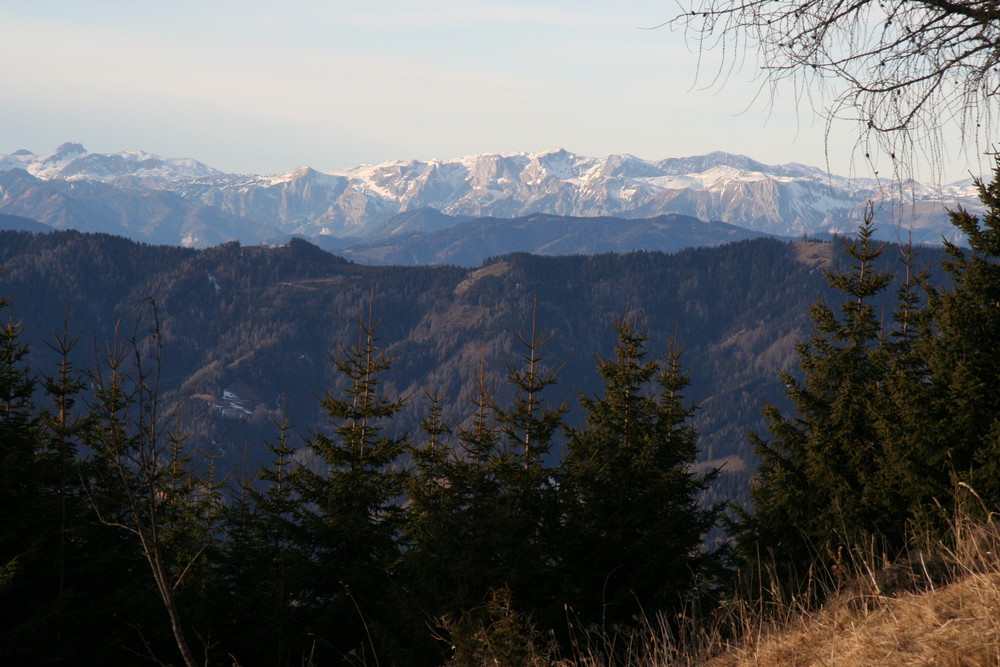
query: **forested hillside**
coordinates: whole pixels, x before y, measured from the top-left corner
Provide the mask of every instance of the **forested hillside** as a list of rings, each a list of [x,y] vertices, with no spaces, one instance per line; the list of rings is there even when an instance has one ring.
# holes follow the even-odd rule
[[[324,423],[316,397],[338,381],[328,355],[352,340],[357,316],[365,311],[372,287],[381,344],[395,360],[385,378],[406,401],[395,428],[413,432],[428,409],[427,392],[441,394],[443,416],[456,422],[468,417],[480,366],[503,400],[509,392],[501,381],[519,354],[516,333],[528,330],[535,311],[539,330],[553,333],[544,351],[545,361],[560,369],[551,400],[568,403],[570,421],[578,417],[577,396],[596,390],[593,355],[606,355],[613,346],[612,320],[629,308],[644,315],[653,354],[661,354],[674,338],[684,347],[683,363],[693,376],[688,395],[701,406],[694,419],[700,434],[700,460],[731,459],[724,468],[742,479],[750,457],[744,431],[759,423],[761,402],[782,400],[776,371],[794,369],[794,343],[806,336],[809,304],[828,292],[821,270],[838,263],[839,243],[786,243],[763,239],[668,255],[657,253],[546,258],[520,254],[497,258],[474,270],[445,267],[369,267],[348,263],[299,239],[284,247],[245,247],[232,243],[201,251],[137,244],[117,237],[63,232],[45,235],[5,232],[0,239],[0,293],[14,296],[14,314],[27,325],[22,338],[31,345],[33,365],[41,369],[55,362],[48,342],[68,314],[68,331],[79,338],[74,354],[79,369],[91,368],[94,354],[118,330],[119,337],[145,339],[158,317],[163,344],[162,395],[179,406],[179,420],[199,446],[222,454],[227,466],[240,461],[248,441],[251,465],[260,461],[281,405],[298,431],[307,432]],[[720,480],[722,495],[739,494],[740,483],[725,474]],[[939,251],[927,250],[922,260],[931,266]],[[898,250],[884,253],[888,264]]]
[[[949,484],[990,482],[987,442],[996,424],[990,396],[976,393],[972,372],[989,371],[990,329],[976,340],[961,332],[971,320],[992,325],[991,249],[973,217],[955,217],[972,242],[973,259],[951,246],[943,267],[956,284],[920,272],[945,256],[939,251],[907,252],[873,242],[869,221],[849,243],[746,241],[713,249],[553,258],[517,254],[491,259],[480,268],[359,266],[298,240],[281,247],[220,246],[202,251],[148,246],[98,234],[7,232],[1,237],[5,322],[0,334],[1,461],[0,466],[2,656],[27,662],[109,662],[128,654],[192,665],[233,659],[239,664],[538,664],[578,651],[581,631],[608,644],[586,649],[617,656],[647,614],[669,621],[711,609],[746,584],[795,596],[817,576],[836,576],[840,552],[866,540],[898,550],[914,529],[933,530]],[[719,500],[745,500],[755,456],[762,462],[746,513],[727,511]],[[728,512],[732,542],[724,549],[703,542]]]

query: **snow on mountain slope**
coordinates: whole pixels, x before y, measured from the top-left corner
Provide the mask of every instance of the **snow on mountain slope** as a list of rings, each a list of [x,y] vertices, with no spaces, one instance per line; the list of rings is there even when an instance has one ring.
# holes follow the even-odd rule
[[[830,175],[820,169],[800,164],[766,165],[744,156],[718,152],[700,156],[648,161],[626,154],[599,158],[578,155],[559,148],[541,152],[472,155],[449,160],[412,160],[360,166],[324,173],[305,167],[270,176],[225,174],[194,160],[163,158],[136,150],[109,155],[88,153],[80,144],[65,144],[49,154],[36,155],[26,150],[0,156],[0,171],[22,168],[42,180],[94,180],[124,188],[165,190],[228,215],[275,227],[287,234],[368,239],[408,231],[407,226],[387,226],[388,221],[402,213],[431,207],[449,216],[514,218],[540,213],[562,216],[644,218],[673,213],[732,224],[756,231],[784,235],[854,231],[868,201],[874,202],[883,235],[891,238],[912,232],[915,242],[939,242],[942,235],[955,238],[944,207],[975,204],[974,190],[967,181],[938,188],[918,183],[895,183]]]
[[[0,170],[0,214],[19,216],[43,223],[54,229],[71,229],[120,235],[143,242],[198,247],[205,247],[237,239],[250,244],[280,235],[280,231],[256,221],[232,215],[215,208],[186,199],[170,191],[137,187],[124,187],[87,179],[39,178],[20,168]]]
[[[908,226],[908,208],[921,208],[915,240],[934,242],[951,233],[944,207],[970,201],[973,194],[967,183],[938,188],[915,183],[896,185],[830,175],[816,168],[796,164],[767,166],[745,157],[721,153],[651,162],[627,154],[593,158],[556,149],[539,153],[483,154],[449,160],[403,161],[353,167],[328,174],[343,179],[311,190],[307,197],[297,184],[297,172],[290,172],[264,188],[284,207],[268,206],[264,214],[284,230],[309,235],[325,234],[366,238],[383,229],[386,221],[401,212],[431,207],[451,216],[516,218],[534,213],[574,216],[610,216],[640,218],[673,213],[726,222],[757,231],[786,235],[854,230],[868,201],[874,201],[883,227],[894,232]],[[237,214],[255,218],[252,202],[261,196],[249,179],[223,185],[225,208]],[[205,198],[205,203],[220,202],[218,198]]]
[[[0,154],[0,171],[20,168],[37,177],[46,180],[56,179],[69,180],[85,179],[122,186],[162,187],[166,184],[220,175],[219,171],[192,159],[186,158],[164,158],[142,151],[125,151],[113,154],[90,153],[80,143],[64,143],[53,152],[38,155],[23,149],[8,155]]]

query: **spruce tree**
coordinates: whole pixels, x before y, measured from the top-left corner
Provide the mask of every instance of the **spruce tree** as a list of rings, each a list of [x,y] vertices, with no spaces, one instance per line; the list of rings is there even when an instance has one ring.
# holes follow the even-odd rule
[[[431,411],[423,423],[424,443],[412,453],[415,467],[408,494],[407,536],[410,547],[407,557],[408,566],[431,623],[443,618],[455,619],[484,602],[491,589],[504,585],[512,574],[513,560],[520,545],[509,535],[511,506],[506,497],[505,484],[515,460],[504,449],[496,421],[493,386],[487,381],[485,368],[481,365],[478,372],[477,393],[468,399],[474,406],[473,416],[451,437],[451,428],[441,421],[438,400],[433,402]]]
[[[190,638],[208,629],[191,625],[205,605],[201,595],[210,576],[205,556],[217,537],[219,489],[210,469],[208,478],[199,475],[183,443],[187,437],[174,431],[174,413],[168,411],[160,394],[161,342],[155,303],[150,301],[154,325],[145,341],[112,339],[91,376],[94,398],[84,442],[92,452],[87,494],[100,523],[123,533],[133,558],[145,561],[145,573],[135,575],[151,582],[165,619],[154,617],[155,629],[137,629],[139,653],[157,661],[164,650],[177,651],[188,667],[198,664]],[[206,643],[201,653],[210,651]],[[158,631],[168,626],[169,632]]]
[[[129,589],[128,566],[115,535],[97,520],[85,490],[84,481],[90,478],[90,467],[77,453],[92,423],[80,403],[84,384],[71,359],[76,339],[68,333],[68,320],[48,345],[57,354],[56,372],[35,378],[27,366],[28,347],[19,341],[23,326],[9,317],[0,339],[0,395],[3,407],[0,430],[0,563],[9,576],[0,585],[0,661],[22,664],[88,664],[109,662],[120,656],[120,646],[128,629],[107,619],[122,611],[123,592]]]
[[[44,515],[38,518],[47,536],[47,542],[33,568],[31,595],[36,605],[35,618],[43,627],[44,638],[40,644],[39,661],[91,663],[113,660],[127,631],[123,624],[109,624],[104,619],[121,609],[123,594],[131,586],[122,574],[127,568],[120,558],[123,554],[116,549],[118,542],[109,529],[97,520],[86,493],[85,482],[89,477],[90,467],[81,456],[80,447],[91,427],[91,420],[83,400],[86,385],[84,376],[76,370],[73,358],[78,338],[70,334],[68,307],[61,332],[56,332],[46,344],[56,355],[55,373],[42,373],[40,383],[46,396],[39,409],[43,438],[38,462],[43,468],[44,487],[37,498],[44,507]]]
[[[502,593],[513,607],[536,618],[562,602],[554,592],[553,542],[558,516],[558,497],[548,459],[555,435],[561,427],[564,408],[552,408],[544,402],[543,391],[556,382],[555,372],[544,366],[540,349],[552,335],[538,333],[533,317],[530,336],[517,335],[525,353],[520,362],[509,364],[507,380],[515,391],[509,407],[498,407],[484,365],[479,366],[476,394],[470,398],[475,413],[453,439],[450,428],[440,420],[440,400],[433,400],[431,411],[423,423],[424,443],[412,453],[415,469],[408,497],[408,535],[412,546],[406,557],[425,609],[441,622],[458,656],[467,642],[487,631],[490,601]]]
[[[976,181],[985,211],[978,217],[961,208],[950,213],[952,224],[966,236],[968,249],[946,241],[949,259],[942,264],[951,281],[945,287],[928,290],[926,331],[917,344],[928,371],[931,399],[926,406],[929,416],[926,433],[927,448],[945,453],[941,468],[950,473],[953,482],[964,482],[972,486],[992,510],[1000,504],[1000,162],[998,158],[992,182]]]
[[[9,300],[0,298],[0,312],[5,320],[0,324],[0,523],[0,628],[0,657],[3,661],[30,662],[38,658],[46,628],[40,627],[34,614],[38,611],[33,604],[39,564],[45,561],[46,551],[54,547],[51,535],[53,518],[45,493],[46,470],[42,462],[43,434],[33,405],[36,383],[27,365],[28,347],[21,339],[23,324],[14,318]]]
[[[252,475],[244,467],[224,514],[225,539],[218,555],[218,575],[225,590],[213,602],[217,609],[216,616],[228,624],[221,630],[219,644],[230,648],[231,654],[240,662],[252,659],[263,664],[280,666],[301,664],[309,654],[311,641],[302,630],[294,600],[303,588],[297,575],[305,570],[306,557],[296,548],[298,532],[294,513],[299,502],[291,485],[297,448],[293,444],[292,427],[283,413],[281,420],[272,420],[278,431],[277,440],[265,442],[272,459]]]
[[[896,299],[891,321],[891,329],[884,337],[883,348],[885,355],[884,374],[871,411],[873,423],[882,452],[883,479],[880,487],[872,490],[872,495],[881,491],[884,509],[883,539],[885,546],[897,551],[907,546],[921,547],[939,542],[950,514],[948,508],[953,492],[947,449],[937,446],[932,435],[935,425],[931,385],[927,380],[929,372],[920,352],[921,337],[927,333],[928,318],[922,295],[927,288],[927,269],[917,269],[918,256],[911,244],[901,247],[900,268],[896,276]]]
[[[606,631],[650,612],[678,609],[694,591],[708,559],[699,550],[702,538],[716,519],[716,510],[699,508],[698,498],[714,476],[691,471],[697,451],[697,434],[688,422],[694,408],[685,405],[682,392],[689,382],[679,365],[680,348],[674,343],[664,361],[646,359],[646,336],[639,316],[627,313],[613,323],[618,336],[613,358],[598,360],[598,371],[605,383],[601,395],[581,397],[580,402],[586,414],[584,426],[570,429],[560,482],[565,501],[561,567],[571,611],[586,625],[596,624]]]
[[[535,622],[547,624],[563,621],[562,601],[556,601],[554,565],[559,518],[559,497],[552,460],[556,435],[563,429],[566,404],[554,408],[544,400],[544,391],[556,384],[558,371],[545,363],[541,350],[554,334],[538,332],[535,309],[533,309],[530,335],[526,337],[519,332],[517,336],[523,352],[520,363],[508,363],[507,382],[515,390],[510,406],[497,410],[497,421],[510,462],[503,469],[503,493],[506,500],[507,537],[514,551],[509,574],[503,584],[508,587],[517,611],[530,612]],[[495,585],[492,592],[496,593],[502,587]]]
[[[893,275],[874,266],[885,246],[873,240],[874,228],[870,209],[855,238],[843,242],[852,263],[846,271],[827,272],[829,284],[845,297],[838,312],[820,300],[810,310],[815,330],[810,340],[797,344],[802,380],[780,373],[795,414],[787,417],[774,404],[763,407],[770,438],[750,433],[760,464],[751,490],[752,514],[743,518],[737,543],[743,555],[749,559],[751,571],[759,572],[772,564],[779,567],[781,580],[793,584],[797,577],[804,577],[814,563],[830,565],[843,556],[843,551],[878,539],[878,547],[901,548],[905,533],[906,501],[888,491],[899,472],[889,467],[883,432],[877,426],[879,408],[885,408],[884,391],[891,355],[874,300],[890,283]],[[909,347],[909,340],[900,339],[897,357]],[[901,296],[903,307],[910,303],[907,293]]]
[[[302,629],[316,634],[318,655],[328,654],[328,659],[350,655],[356,661],[389,661],[399,648],[399,597],[401,590],[396,573],[401,555],[402,496],[408,473],[402,466],[408,440],[384,432],[404,403],[382,392],[381,375],[391,367],[391,359],[379,348],[376,336],[377,323],[370,308],[367,318],[358,318],[358,343],[341,351],[333,363],[347,384],[340,395],[327,390],[320,401],[332,425],[331,433],[314,432],[306,444],[321,462],[317,467],[299,467],[290,480],[299,500],[295,513],[301,541],[295,546],[311,556],[302,576],[301,604],[307,608],[309,623]]]
[[[459,473],[461,464],[453,448],[452,429],[442,418],[442,396],[428,392],[431,407],[421,423],[422,437],[415,439],[410,450],[413,469],[406,490],[406,516],[404,525],[405,539],[408,547],[404,555],[403,572],[417,607],[421,609],[427,623],[433,627],[443,617],[462,608],[468,595],[467,588],[460,583],[465,574],[461,560],[462,556],[472,550],[472,545],[463,542],[462,533],[466,528],[463,512],[467,498],[462,477]]]

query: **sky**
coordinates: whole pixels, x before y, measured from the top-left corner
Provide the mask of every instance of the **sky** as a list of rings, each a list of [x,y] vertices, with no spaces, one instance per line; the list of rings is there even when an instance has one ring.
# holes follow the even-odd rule
[[[191,157],[227,172],[273,174],[306,165],[324,171],[394,160],[450,158],[479,153],[537,152],[557,147],[589,156],[629,153],[648,160],[698,155],[718,150],[746,155],[767,164],[804,163],[845,175],[870,176],[879,166],[860,161],[852,123],[835,124],[828,136],[825,122],[789,89],[761,93],[760,69],[750,53],[741,68],[717,78],[718,53],[701,54],[681,32],[663,24],[679,12],[676,0],[271,0],[3,0],[0,83],[0,154],[24,148],[42,154],[67,141],[81,142],[92,152],[144,150],[166,157]],[[968,177],[970,162],[959,155],[943,161],[943,181]]]

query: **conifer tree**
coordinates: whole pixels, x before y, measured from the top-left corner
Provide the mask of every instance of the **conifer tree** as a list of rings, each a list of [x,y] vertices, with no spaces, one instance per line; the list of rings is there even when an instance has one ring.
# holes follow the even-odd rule
[[[432,400],[432,409],[422,425],[426,441],[412,452],[415,468],[408,497],[408,533],[412,547],[407,556],[426,608],[442,619],[452,644],[458,645],[485,629],[488,601],[502,591],[517,610],[536,614],[555,601],[552,565],[558,500],[548,459],[554,436],[561,426],[564,409],[547,407],[541,394],[555,382],[555,372],[544,367],[540,350],[550,336],[538,332],[533,318],[530,336],[517,335],[525,351],[521,363],[509,365],[507,379],[515,391],[509,408],[498,407],[483,363],[478,370],[477,394],[469,398],[475,409],[470,421],[458,432],[454,449],[447,443],[452,430],[440,420],[440,400]]]
[[[639,316],[627,312],[613,324],[618,337],[613,358],[598,360],[598,371],[605,382],[602,395],[580,397],[586,415],[584,426],[570,429],[560,483],[565,499],[565,526],[561,567],[566,578],[570,607],[582,622],[609,630],[646,612],[676,610],[694,589],[707,559],[699,551],[701,540],[716,518],[716,510],[699,508],[698,499],[714,475],[693,473],[690,468],[695,461],[697,432],[687,423],[694,409],[684,404],[682,392],[688,382],[679,365],[680,348],[674,343],[664,361],[646,360],[646,337]]]
[[[297,502],[291,483],[296,464],[294,458],[298,448],[292,444],[292,427],[282,409],[281,421],[273,421],[278,430],[278,439],[266,443],[272,458],[268,465],[262,466],[251,480],[245,477],[239,487],[239,499],[232,503],[227,531],[230,536],[223,559],[224,570],[230,583],[230,598],[236,617],[233,632],[242,642],[244,652],[269,665],[299,665],[309,650],[307,639],[298,630],[293,597],[299,590],[296,574],[304,570],[305,558],[296,548],[297,526],[294,519]]]
[[[444,613],[452,598],[461,595],[454,584],[454,576],[460,569],[454,559],[458,554],[458,531],[461,527],[459,513],[463,499],[460,489],[455,486],[454,471],[458,462],[451,446],[452,429],[442,418],[442,399],[440,395],[428,392],[430,407],[421,424],[422,438],[411,446],[410,457],[413,463],[413,470],[406,489],[406,516],[404,528],[408,548],[405,555],[404,570],[408,584],[431,622]]]
[[[4,661],[32,661],[38,657],[36,650],[43,643],[37,633],[43,630],[34,624],[32,603],[38,565],[52,546],[49,523],[53,518],[43,498],[46,472],[41,461],[43,439],[39,421],[32,408],[36,384],[27,365],[28,346],[20,340],[24,325],[15,319],[8,299],[0,299],[0,309],[5,319],[0,325],[0,523],[0,570],[0,657]]]
[[[190,621],[205,604],[197,595],[203,589],[207,565],[205,555],[217,534],[219,488],[211,475],[207,479],[197,474],[184,444],[185,436],[175,433],[160,394],[159,383],[162,349],[155,303],[150,299],[155,324],[145,342],[110,340],[105,354],[92,375],[95,399],[84,443],[92,450],[91,475],[88,484],[88,497],[102,525],[123,530],[136,557],[144,561],[170,629],[169,633],[141,634],[142,647],[150,659],[161,660],[157,653],[169,648],[178,651],[184,663],[190,667],[199,664],[189,638],[196,632]]]
[[[883,540],[886,547],[898,550],[917,540],[916,546],[928,539],[933,543],[938,542],[951,513],[947,509],[953,491],[947,450],[937,446],[929,436],[934,426],[933,403],[927,367],[919,351],[921,336],[927,332],[928,317],[920,292],[927,290],[927,269],[917,269],[917,255],[912,245],[908,244],[901,248],[900,269],[897,273],[896,299],[891,321],[891,330],[884,335],[885,371],[870,413],[882,452],[883,479],[880,487],[872,490],[872,495],[881,492],[884,509]]]
[[[475,409],[468,423],[459,428],[454,444],[450,428],[440,420],[440,402],[433,399],[431,411],[421,425],[426,437],[420,447],[413,450],[414,472],[408,492],[407,534],[410,545],[407,560],[424,605],[432,621],[444,616],[455,617],[482,603],[491,587],[502,585],[509,573],[509,553],[518,547],[508,540],[504,488],[507,468],[516,464],[504,450],[496,422],[493,386],[487,380],[485,368],[483,363],[478,370],[477,393],[469,398]]]
[[[220,581],[216,596],[211,601],[215,618],[226,622],[224,626],[216,625],[219,645],[227,647],[237,662],[253,660],[265,664],[281,666],[302,664],[311,652],[312,641],[302,629],[305,619],[299,617],[297,597],[306,589],[301,577],[308,576],[307,557],[300,549],[300,531],[295,519],[299,500],[292,486],[298,448],[293,443],[294,435],[283,405],[281,418],[271,420],[278,431],[278,438],[264,442],[272,458],[252,475],[246,468],[246,460],[223,513],[223,527],[226,536],[218,549],[216,574]]]
[[[506,498],[508,528],[506,538],[514,549],[511,571],[503,584],[509,587],[515,608],[532,614],[536,622],[563,621],[562,602],[556,602],[555,582],[553,569],[559,513],[559,495],[554,480],[555,471],[550,462],[555,438],[562,428],[567,405],[553,407],[544,401],[544,391],[557,382],[557,370],[545,364],[541,349],[552,337],[552,333],[539,332],[536,323],[537,303],[533,309],[530,336],[516,334],[524,352],[519,364],[508,363],[507,381],[515,391],[510,407],[497,410],[497,420],[510,460],[504,468],[503,492]],[[544,619],[541,614],[548,612],[552,617]],[[501,588],[495,584],[493,593]]]
[[[763,407],[770,439],[750,433],[760,462],[752,490],[753,514],[744,518],[738,543],[751,562],[762,555],[765,567],[775,560],[786,583],[805,573],[813,562],[832,564],[840,550],[868,543],[871,538],[892,539],[894,548],[902,547],[906,513],[905,501],[887,492],[896,473],[888,467],[883,434],[877,427],[877,408],[887,406],[883,399],[889,353],[873,299],[889,285],[893,275],[874,266],[885,245],[875,243],[870,209],[856,239],[843,241],[852,262],[847,271],[827,272],[829,284],[844,296],[839,313],[820,300],[810,310],[815,332],[809,341],[797,344],[802,381],[786,373],[779,374],[796,413],[786,417],[774,404]],[[903,338],[896,356],[910,344]],[[904,309],[910,302],[906,292],[901,297]]]
[[[311,614],[308,629],[324,639],[318,650],[331,647],[337,657],[352,655],[354,660],[381,660],[397,651],[400,619],[397,613],[401,589],[395,573],[401,556],[401,500],[407,477],[402,458],[407,448],[407,439],[386,434],[385,429],[404,403],[381,390],[381,375],[391,367],[391,359],[378,347],[372,305],[366,318],[358,318],[358,341],[334,359],[334,366],[347,383],[340,396],[328,390],[320,401],[333,427],[331,433],[313,433],[307,444],[322,463],[322,469],[299,467],[290,480],[299,500],[296,510],[302,542],[296,546],[311,556],[303,578],[302,602]]]
[[[951,281],[949,286],[928,290],[927,327],[917,345],[928,370],[931,387],[931,399],[926,407],[929,417],[925,434],[928,449],[944,453],[943,468],[952,475],[952,482],[967,482],[985,499],[990,510],[1000,505],[1000,162],[998,158],[992,182],[976,181],[985,212],[978,217],[961,208],[950,213],[952,224],[966,236],[968,249],[946,241],[949,259],[942,264]]]
[[[38,496],[39,503],[44,505],[44,514],[37,519],[43,525],[47,540],[34,567],[31,595],[36,604],[35,620],[44,626],[39,658],[53,662],[106,662],[119,651],[125,631],[121,624],[113,627],[101,620],[120,608],[122,594],[129,586],[122,574],[125,569],[115,536],[97,520],[84,489],[91,470],[82,456],[79,449],[92,425],[83,400],[85,387],[84,376],[76,370],[73,357],[79,338],[69,333],[69,314],[67,305],[61,332],[55,332],[46,345],[56,354],[55,373],[41,373],[40,383],[46,398],[39,410],[42,435],[38,464],[42,466],[44,485]]]
[[[533,309],[530,335],[527,339],[519,332],[516,337],[525,351],[520,364],[509,363],[507,379],[515,391],[511,408],[498,410],[498,421],[512,454],[527,473],[524,478],[525,483],[536,489],[543,486],[548,476],[544,468],[553,443],[553,438],[562,426],[562,417],[568,409],[565,405],[555,408],[545,405],[542,396],[543,390],[557,383],[557,370],[545,367],[541,349],[551,339],[553,334],[538,332],[536,322],[537,302]]]

